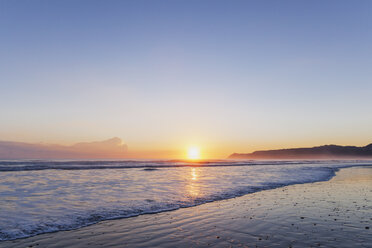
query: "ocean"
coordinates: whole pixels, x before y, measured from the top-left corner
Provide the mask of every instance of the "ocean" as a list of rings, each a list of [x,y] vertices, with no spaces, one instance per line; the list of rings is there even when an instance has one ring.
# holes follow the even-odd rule
[[[135,217],[139,215],[162,212],[240,196],[264,190],[290,185],[330,180],[340,168],[372,165],[372,161],[300,161],[296,160],[280,161],[254,161],[214,160],[197,162],[177,160],[156,161],[144,160],[116,160],[104,161],[100,160],[78,161],[47,160],[11,161],[0,161],[0,240],[9,240],[37,235],[43,233],[74,229],[110,219]]]

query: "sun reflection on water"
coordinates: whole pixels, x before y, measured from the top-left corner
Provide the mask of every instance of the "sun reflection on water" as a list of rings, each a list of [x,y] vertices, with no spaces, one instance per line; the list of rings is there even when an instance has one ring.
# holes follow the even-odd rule
[[[199,169],[197,168],[191,168],[190,170],[190,174],[188,182],[186,186],[186,190],[187,190],[189,196],[193,198],[198,197],[200,194],[200,183],[198,179],[199,177]]]
[[[190,179],[194,180],[197,180],[197,175],[196,168],[192,168],[191,171],[192,178]]]

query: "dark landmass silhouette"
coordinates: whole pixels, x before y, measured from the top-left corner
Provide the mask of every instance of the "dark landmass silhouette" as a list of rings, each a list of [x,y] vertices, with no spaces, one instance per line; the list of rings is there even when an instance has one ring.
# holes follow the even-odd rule
[[[83,142],[68,146],[49,144],[36,144],[20,142],[4,141],[0,141],[0,159],[91,159],[98,158],[124,158],[129,148],[122,141],[120,138],[115,137],[107,140],[92,142]]]
[[[327,145],[308,148],[296,148],[284,149],[272,150],[256,151],[252,153],[233,153],[227,158],[232,159],[335,159],[340,158],[344,159],[353,158],[372,158],[372,144],[363,147],[351,146]]]

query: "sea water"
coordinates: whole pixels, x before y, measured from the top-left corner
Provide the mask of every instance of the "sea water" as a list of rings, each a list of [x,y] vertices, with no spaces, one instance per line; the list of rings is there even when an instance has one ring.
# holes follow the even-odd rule
[[[255,192],[293,184],[314,182],[328,180],[334,176],[336,171],[341,168],[355,166],[372,165],[372,161],[243,161],[221,160],[195,162],[181,161],[157,161],[130,160],[126,161],[0,161],[0,240],[8,240],[26,237],[48,232],[74,229],[110,219],[131,217],[151,213],[173,210],[184,207],[190,207],[208,202],[231,198]]]

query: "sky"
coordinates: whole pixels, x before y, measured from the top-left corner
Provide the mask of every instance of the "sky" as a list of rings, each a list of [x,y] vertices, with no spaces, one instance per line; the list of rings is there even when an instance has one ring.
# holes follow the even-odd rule
[[[199,146],[204,158],[223,158],[234,152],[251,152],[255,150],[332,144],[364,146],[372,142],[372,14],[372,1],[319,1],[270,1],[266,0],[254,1],[161,0],[147,1],[138,0],[128,1],[41,1],[1,0],[0,5],[0,141],[58,144],[68,146],[75,143],[98,141],[120,136],[130,151],[157,157],[178,157],[190,146]]]

